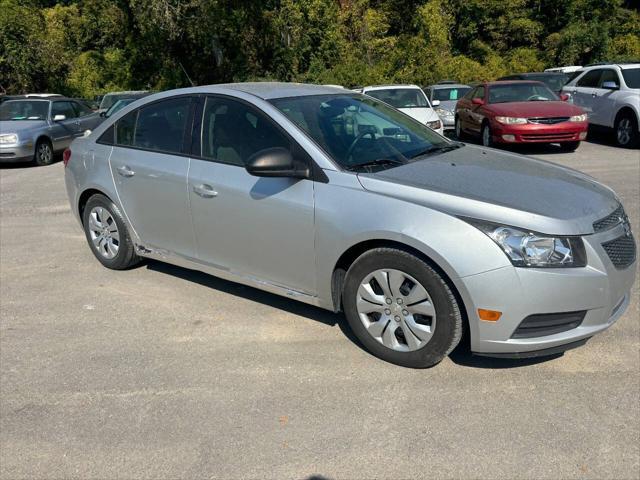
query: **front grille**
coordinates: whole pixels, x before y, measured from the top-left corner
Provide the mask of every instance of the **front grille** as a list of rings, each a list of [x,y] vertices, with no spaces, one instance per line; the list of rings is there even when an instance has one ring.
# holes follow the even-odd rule
[[[564,122],[569,120],[569,117],[534,117],[528,119],[529,123],[538,124],[555,124]]]
[[[541,133],[531,134],[527,133],[521,135],[522,139],[526,141],[551,141],[549,142],[558,141],[573,140],[577,133]]]
[[[582,323],[587,311],[577,311],[575,312],[544,314],[536,314],[526,317],[520,324],[510,338],[531,338],[551,335],[567,331],[577,327]]]
[[[610,241],[602,244],[603,247],[614,266],[618,269],[623,269],[631,265],[635,261],[636,255],[636,248],[635,241],[632,235],[630,234],[625,235]]]
[[[625,217],[625,213],[621,204],[617,209],[607,216],[593,223],[593,228],[595,233],[596,233],[610,229],[616,226],[620,223],[624,221]]]

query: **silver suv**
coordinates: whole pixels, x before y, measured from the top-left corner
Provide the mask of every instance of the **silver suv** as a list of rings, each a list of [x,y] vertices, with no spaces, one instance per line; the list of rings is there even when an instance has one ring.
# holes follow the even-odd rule
[[[573,102],[584,109],[588,113],[589,123],[596,126],[614,129],[616,140],[619,146],[631,148],[638,146],[640,142],[640,64],[601,64],[587,67],[563,87],[563,92],[570,94]]]
[[[91,251],[106,268],[127,269],[146,257],[205,272],[334,311],[343,310],[358,339],[374,354],[390,362],[411,367],[428,367],[438,362],[456,346],[466,330],[474,353],[497,356],[539,356],[574,348],[610,326],[627,308],[635,275],[636,248],[624,210],[613,191],[580,172],[513,154],[449,141],[403,113],[372,97],[332,87],[270,83],[248,83],[190,88],[151,95],[122,109],[86,137],[76,140],[64,155],[66,184],[71,207],[83,228]]]

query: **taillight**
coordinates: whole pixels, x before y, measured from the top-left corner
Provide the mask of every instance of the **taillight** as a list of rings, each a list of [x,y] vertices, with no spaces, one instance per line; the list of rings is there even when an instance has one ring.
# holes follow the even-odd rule
[[[63,162],[65,167],[67,166],[70,160],[71,156],[71,150],[68,148],[64,150],[63,155]]]

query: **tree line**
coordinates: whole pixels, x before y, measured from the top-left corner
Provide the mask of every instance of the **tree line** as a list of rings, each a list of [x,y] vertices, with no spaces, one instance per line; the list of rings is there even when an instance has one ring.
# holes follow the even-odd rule
[[[560,65],[582,65],[597,61],[622,61],[640,58],[640,13],[635,0],[71,0],[64,1],[0,0],[0,93],[52,92],[88,98],[107,91],[135,89],[161,90],[194,85],[253,80],[275,80],[335,84],[347,86],[387,83],[416,83],[423,86],[446,78],[465,82],[494,79],[502,75]]]

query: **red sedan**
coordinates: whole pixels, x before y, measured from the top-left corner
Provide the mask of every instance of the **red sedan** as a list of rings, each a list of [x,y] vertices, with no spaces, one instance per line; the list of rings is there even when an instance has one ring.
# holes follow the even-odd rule
[[[493,146],[497,144],[532,143],[559,143],[564,151],[574,151],[587,136],[588,121],[586,113],[581,108],[566,102],[567,96],[559,97],[541,82],[531,81],[496,81],[481,84],[472,89],[457,102],[455,112],[455,127],[458,138],[462,138],[466,134],[479,136],[484,146]]]

